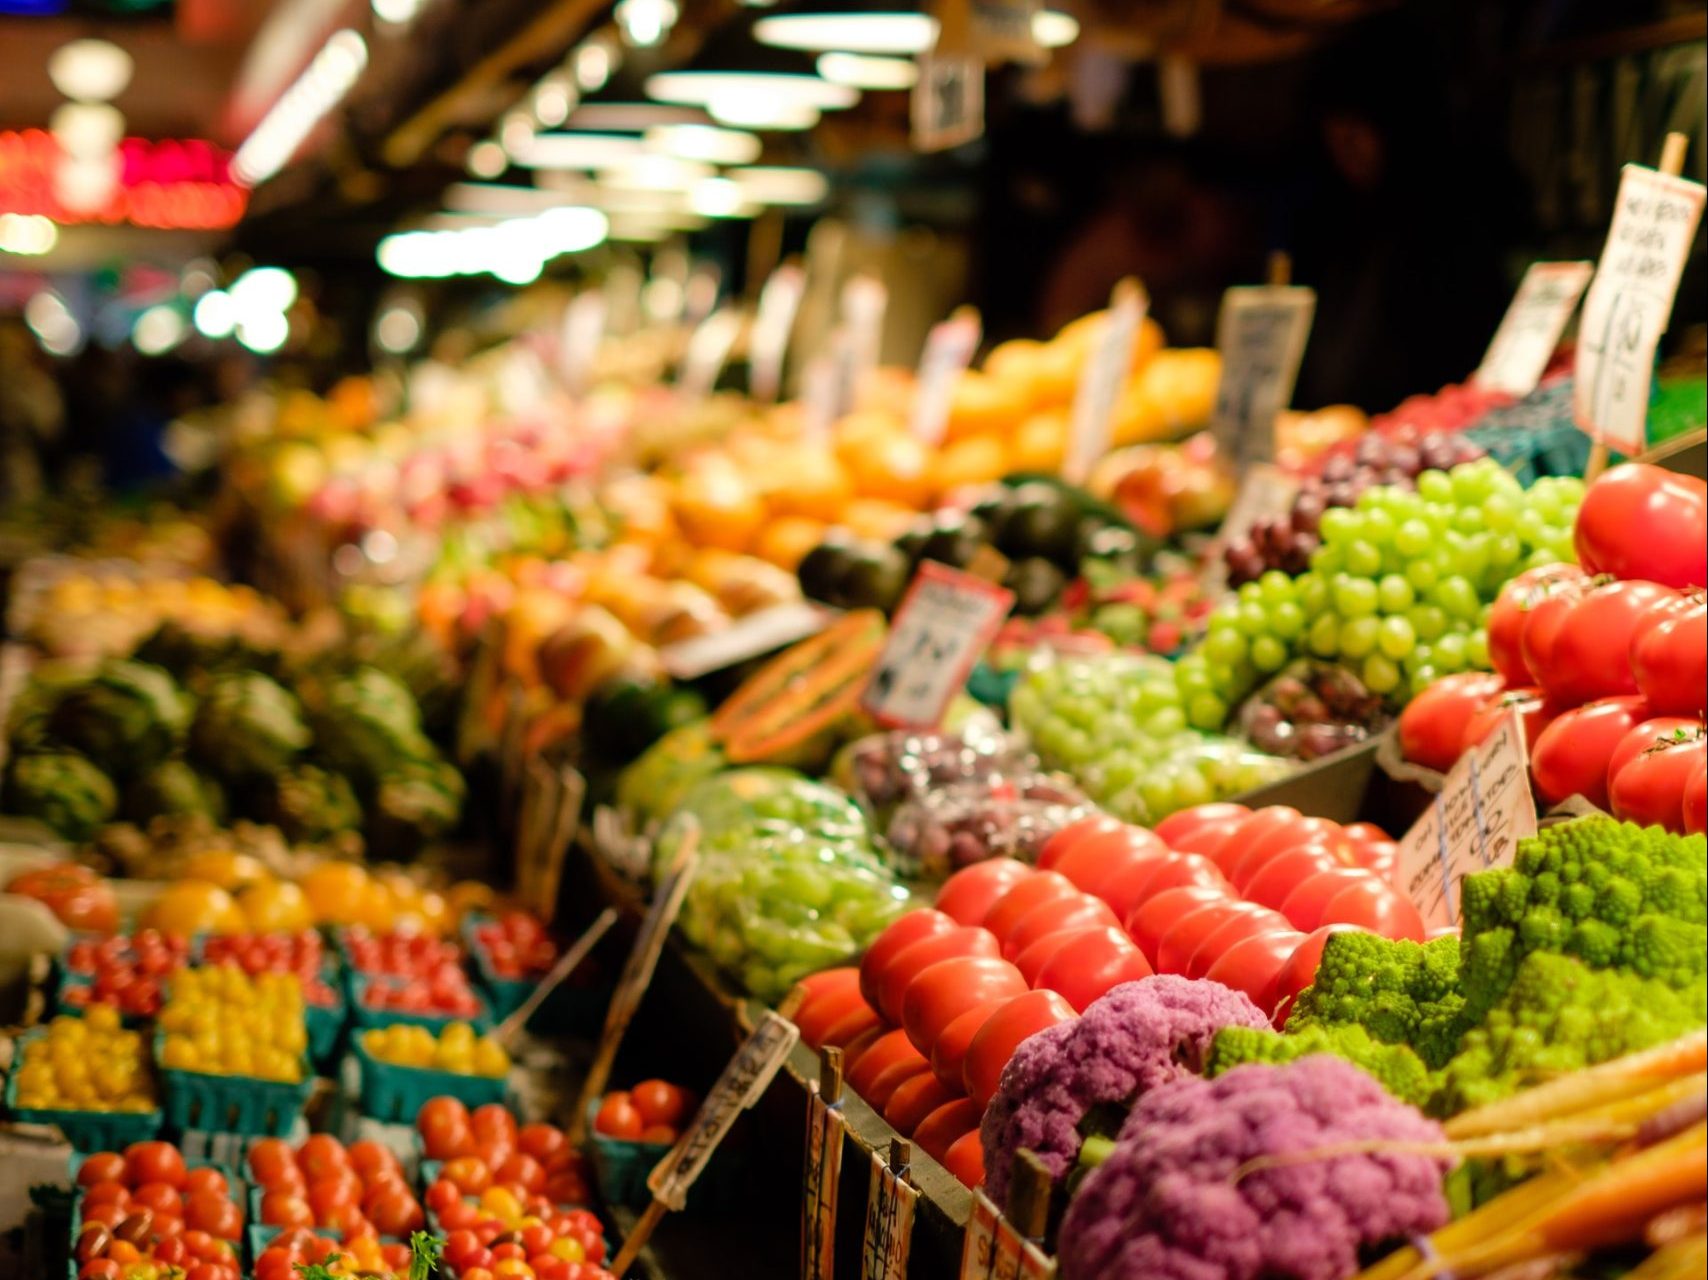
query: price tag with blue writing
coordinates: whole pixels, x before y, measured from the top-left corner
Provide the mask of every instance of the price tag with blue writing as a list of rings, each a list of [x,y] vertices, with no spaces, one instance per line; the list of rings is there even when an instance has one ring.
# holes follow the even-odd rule
[[[991,641],[1014,604],[1014,593],[990,582],[933,561],[923,561],[896,614],[886,644],[862,697],[863,709],[886,727],[929,728],[937,726],[954,695],[963,688],[977,659]]]
[[[1316,295],[1309,287],[1272,285],[1227,289],[1218,321],[1218,345],[1223,363],[1211,425],[1219,453],[1237,475],[1253,463],[1274,461],[1275,451],[1274,427],[1277,416],[1289,406],[1314,314]]]
[[[874,1152],[871,1157],[868,1202],[862,1245],[862,1280],[907,1280],[914,1214],[919,1192],[908,1180],[906,1164],[897,1165],[886,1159],[884,1153]],[[907,1143],[892,1143],[892,1158],[896,1147],[906,1148]]]

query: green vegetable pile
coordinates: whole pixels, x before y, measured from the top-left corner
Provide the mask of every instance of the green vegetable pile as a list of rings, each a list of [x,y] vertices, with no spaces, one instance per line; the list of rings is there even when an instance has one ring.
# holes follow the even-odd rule
[[[1445,938],[1423,945],[1351,931],[1328,938],[1314,985],[1299,996],[1282,1033],[1228,1029],[1219,1035],[1208,1064],[1211,1076],[1247,1061],[1283,1062],[1313,1052],[1331,1052],[1369,1070],[1395,1094],[1443,1117],[1492,1102],[1536,1083],[1661,1043],[1708,1023],[1708,863],[1703,835],[1682,836],[1597,816],[1554,826],[1520,843],[1512,866],[1467,876],[1462,889],[1463,939]]]

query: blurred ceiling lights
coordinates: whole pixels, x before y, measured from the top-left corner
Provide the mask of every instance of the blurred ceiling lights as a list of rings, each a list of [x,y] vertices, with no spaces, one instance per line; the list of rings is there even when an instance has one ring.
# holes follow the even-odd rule
[[[465,160],[465,167],[472,176],[483,178],[495,178],[501,175],[509,165],[509,160],[502,143],[488,139],[477,142],[470,147]]]
[[[657,46],[669,35],[679,16],[679,9],[674,0],[620,0],[612,11],[626,43],[635,48],[649,48]]]
[[[97,103],[110,101],[124,91],[131,79],[134,63],[129,53],[111,42],[96,38],[84,38],[71,41],[57,49],[49,59],[47,69],[53,84],[66,97],[78,102]]]
[[[585,251],[605,241],[610,226],[602,211],[585,207],[559,207],[530,217],[512,218],[458,229],[405,231],[383,237],[375,253],[380,266],[391,275],[407,278],[432,278],[460,275],[490,274],[507,283],[525,284],[537,279],[546,262],[560,255]]]
[[[821,54],[817,60],[816,67],[819,76],[830,82],[865,90],[904,90],[912,88],[918,80],[918,65],[908,58],[831,51]]]
[[[750,199],[760,203],[780,205],[812,205],[824,200],[830,187],[824,175],[817,170],[791,167],[756,166],[729,170],[728,176],[743,187]]]
[[[643,144],[648,151],[683,159],[718,164],[745,164],[756,160],[762,152],[762,142],[756,135],[743,131],[717,128],[709,125],[682,124],[653,126],[643,135]]]
[[[424,4],[424,0],[371,0],[372,12],[383,23],[402,27],[412,22],[418,15]]]
[[[346,28],[333,34],[297,80],[283,94],[239,148],[231,165],[234,178],[254,187],[278,172],[291,158],[322,118],[344,98],[367,66],[367,44],[356,31]]]
[[[183,318],[172,305],[162,303],[149,307],[138,314],[132,326],[131,339],[137,350],[145,356],[158,356],[167,353],[183,341],[188,331]]]
[[[858,101],[859,92],[850,86],[833,84],[814,76],[780,73],[718,71],[680,71],[655,74],[646,80],[647,95],[663,102],[704,107],[720,124],[753,129],[796,130],[812,128],[822,111],[849,108]]]
[[[62,299],[52,291],[42,290],[29,298],[24,307],[24,321],[45,351],[53,355],[62,356],[73,354],[82,344],[83,334],[80,326]]]
[[[607,167],[643,154],[643,142],[639,137],[628,134],[590,133],[555,133],[531,135],[524,146],[511,152],[511,158],[520,167],[534,169],[597,169]]]
[[[47,254],[55,247],[59,238],[58,228],[52,220],[42,215],[11,213],[2,213],[0,217],[0,252],[22,256],[38,256]]]
[[[229,294],[222,290],[210,290],[197,299],[192,316],[195,327],[205,337],[216,340],[230,337],[235,329],[237,317],[236,308]]]
[[[851,12],[847,13],[781,14],[757,20],[752,31],[757,42],[774,47],[814,52],[842,52],[877,55],[910,56],[926,52],[936,43],[937,19],[919,12]],[[1079,34],[1079,23],[1070,14],[1044,9],[1033,15],[1032,35],[1043,48],[1060,48],[1072,43]]]
[[[749,193],[740,183],[725,177],[709,177],[693,185],[688,192],[688,208],[695,214],[711,218],[752,217],[758,212],[758,206],[752,203]]]

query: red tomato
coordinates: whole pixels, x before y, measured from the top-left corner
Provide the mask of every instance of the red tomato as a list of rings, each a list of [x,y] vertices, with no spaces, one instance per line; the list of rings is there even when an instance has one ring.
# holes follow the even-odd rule
[[[1311,875],[1347,865],[1335,852],[1319,841],[1314,840],[1291,848],[1269,858],[1247,882],[1244,891],[1246,899],[1277,910],[1296,886]]]
[[[1563,589],[1562,584],[1570,583],[1574,591],[1581,589],[1587,575],[1576,565],[1560,563],[1540,566],[1521,573],[1505,585],[1491,610],[1487,628],[1488,646],[1491,666],[1508,686],[1534,686],[1537,682],[1523,655],[1522,636],[1531,610],[1547,596]]]
[[[520,1184],[530,1194],[538,1194],[543,1188],[547,1177],[543,1165],[532,1157],[522,1153],[515,1153],[501,1163],[494,1171],[494,1182]],[[642,1118],[643,1126],[654,1123],[639,1104],[631,1090],[629,1095],[631,1103]],[[381,1234],[395,1234],[386,1232],[382,1226]]]
[[[874,1008],[880,1008],[881,981],[900,952],[916,942],[950,933],[958,927],[955,919],[943,912],[931,909],[917,909],[901,916],[882,931],[868,948],[859,968],[859,989],[867,1004]]]
[[[1655,744],[1660,738],[1678,735],[1689,736],[1703,723],[1700,719],[1678,716],[1656,716],[1639,722],[1619,740],[1608,760],[1606,777],[1610,788],[1612,778],[1618,774],[1628,762]]]
[[[429,1100],[417,1115],[416,1126],[422,1137],[425,1153],[429,1158],[445,1160],[466,1153],[472,1144],[472,1133],[468,1108],[458,1099],[446,1095]]]
[[[1195,855],[1165,850],[1133,861],[1112,876],[1102,882],[1097,896],[1106,902],[1118,919],[1123,919],[1155,891],[1151,887],[1151,882],[1170,868],[1178,868],[1180,859]]]
[[[387,1171],[401,1175],[401,1167],[397,1157],[381,1143],[373,1140],[360,1140],[350,1145],[347,1151],[348,1165],[366,1182],[372,1181],[377,1175]]]
[[[471,1157],[457,1157],[445,1162],[440,1168],[440,1178],[451,1183],[463,1194],[478,1195],[493,1183],[492,1172],[483,1160]]]
[[[638,1083],[631,1090],[631,1099],[648,1125],[667,1125],[679,1127],[691,1116],[697,1103],[693,1094],[684,1088],[659,1079],[649,1079]]]
[[[1123,920],[1152,896],[1173,888],[1197,885],[1218,888],[1231,895],[1233,891],[1227,880],[1208,857],[1193,853],[1173,853],[1139,869],[1130,880],[1112,887],[1109,904]]]
[[[294,1153],[286,1141],[276,1138],[258,1139],[250,1148],[247,1158],[247,1167],[254,1180],[264,1187],[274,1188],[293,1179],[300,1180],[300,1171],[296,1166]]]
[[[308,1137],[298,1149],[296,1159],[298,1165],[311,1184],[336,1172],[350,1169],[348,1154],[342,1143],[336,1138],[328,1134],[315,1134]]]
[[[262,1195],[259,1212],[260,1221],[264,1224],[292,1227],[313,1227],[315,1214],[305,1199],[292,1193],[279,1191],[267,1191]]]
[[[1519,714],[1527,745],[1532,746],[1561,709],[1547,702],[1540,687],[1511,688],[1492,698],[1470,718],[1467,724],[1462,745],[1462,751],[1479,744],[1516,709]]]
[[[923,1054],[929,1055],[938,1037],[956,1016],[983,1003],[1020,994],[1028,988],[1018,969],[1008,961],[981,955],[942,960],[920,971],[908,986],[902,1003],[901,1022],[911,1040]]]
[[[1547,805],[1555,805],[1576,793],[1603,810],[1608,805],[1608,766],[1615,749],[1636,724],[1649,717],[1649,705],[1637,694],[1604,698],[1561,713],[1538,737],[1531,752],[1532,771],[1538,794]]]
[[[1002,949],[1005,958],[1014,959],[1043,937],[1073,929],[1103,925],[1119,925],[1120,921],[1101,899],[1082,892],[1077,898],[1050,899],[1036,907],[1016,923],[1003,941]]]
[[[119,1263],[105,1258],[88,1260],[78,1271],[78,1280],[121,1280],[121,1268]]]
[[[819,979],[834,974],[834,980],[808,986],[809,979],[799,984],[808,991],[793,1019],[800,1030],[802,1041],[814,1049],[823,1044],[826,1033],[853,1012],[868,1007],[859,985],[859,969],[852,967],[842,967],[810,976]]]
[[[832,1026],[822,1036],[819,1047],[837,1047],[846,1049],[849,1044],[867,1031],[876,1028],[881,1028],[885,1025],[878,1013],[867,1005],[862,998],[857,1009],[853,1010]]]
[[[899,1085],[891,1094],[883,1113],[886,1122],[901,1135],[909,1136],[932,1111],[953,1100],[958,1095],[945,1087],[934,1071],[910,1077]]]
[[[1363,883],[1370,879],[1370,874],[1359,868],[1348,868],[1318,873],[1297,886],[1281,906],[1281,912],[1295,928],[1309,932],[1328,922],[1322,916],[1330,900],[1349,885]]]
[[[1504,690],[1505,682],[1500,675],[1487,672],[1463,672],[1438,679],[1410,701],[1400,715],[1397,730],[1404,759],[1441,772],[1447,772],[1460,755],[1466,726],[1474,714],[1492,697]]]
[[[471,1113],[470,1120],[471,1129],[477,1141],[484,1142],[499,1140],[514,1149],[517,1139],[519,1127],[515,1117],[502,1103],[488,1103],[478,1107]]]
[[[572,1151],[566,1135],[562,1129],[550,1124],[536,1122],[523,1125],[518,1133],[518,1145],[522,1151],[538,1160],[548,1169],[553,1168],[564,1154]],[[634,1100],[645,1116],[646,1110],[637,1096]],[[639,1086],[630,1093],[638,1093]]]
[[[121,1183],[114,1181],[95,1183],[86,1188],[81,1197],[81,1203],[85,1211],[94,1206],[105,1203],[113,1203],[123,1208],[129,1206],[131,1199],[131,1191]]]
[[[1000,947],[997,938],[985,929],[974,926],[957,926],[947,932],[935,934],[916,942],[896,953],[881,977],[879,985],[880,1011],[893,1026],[902,1022],[904,996],[911,983],[920,973],[938,963],[951,959],[980,957],[1000,960]]]
[[[1187,908],[1164,928],[1155,948],[1156,973],[1184,974],[1185,966],[1202,942],[1228,919],[1259,914],[1264,908],[1241,899],[1223,898],[1207,901]]]
[[[978,1132],[971,1132],[964,1135],[951,1144],[941,1161],[947,1171],[969,1188],[982,1187],[985,1176],[982,1144]]]
[[[207,1190],[219,1194],[229,1194],[229,1185],[226,1176],[221,1170],[207,1167],[188,1168],[182,1190],[186,1196]]]
[[[1702,833],[1708,830],[1708,772],[1699,772],[1687,782],[1683,798],[1683,827],[1686,833]]]
[[[1275,1003],[1272,1013],[1272,1021],[1277,1028],[1285,1025],[1286,1017],[1299,993],[1313,983],[1324,946],[1331,935],[1338,932],[1356,931],[1356,926],[1340,923],[1323,926],[1302,937],[1276,977],[1273,994]]]
[[[843,1063],[845,1075],[874,1043],[891,1029],[885,1024],[880,1023],[851,1040],[843,1049]]]
[[[1040,848],[1035,861],[1036,867],[1041,870],[1056,869],[1057,861],[1084,840],[1105,834],[1124,832],[1127,824],[1107,813],[1097,812],[1062,827]]]
[[[75,932],[111,934],[119,927],[119,912],[114,889],[92,869],[77,864],[61,862],[22,871],[6,882],[4,892],[26,896],[43,903],[62,924]]]
[[[986,1107],[997,1090],[1002,1071],[1020,1044],[1034,1034],[1073,1018],[1076,1013],[1061,996],[1050,990],[1036,990],[1017,996],[993,1012],[973,1038],[963,1064],[963,1081],[968,1097]]]
[[[914,1130],[913,1141],[922,1150],[940,1163],[950,1146],[961,1136],[971,1133],[976,1135],[984,1110],[978,1104],[964,1097],[945,1104],[929,1114]]]
[[[1592,587],[1593,579],[1586,577],[1581,579],[1566,579],[1554,582],[1540,599],[1535,600],[1525,613],[1520,639],[1521,655],[1526,668],[1533,674],[1537,686],[1543,686],[1542,672],[1551,667],[1554,650],[1560,629],[1576,604]]]
[[[161,1182],[180,1189],[185,1182],[186,1168],[184,1159],[178,1148],[169,1143],[160,1141],[145,1141],[132,1144],[124,1150],[126,1181],[132,1188],[151,1182]]]
[[[1652,606],[1671,597],[1668,589],[1654,582],[1620,580],[1593,589],[1572,605],[1559,627],[1548,663],[1536,674],[1551,700],[1567,704],[1578,704],[1599,698],[1637,693],[1637,684],[1630,665],[1630,648],[1641,618]]]
[[[184,1221],[188,1229],[204,1231],[219,1239],[235,1241],[240,1238],[243,1228],[242,1211],[228,1197],[210,1193],[200,1193],[189,1198],[186,1203]]]
[[[595,1131],[608,1137],[630,1140],[638,1139],[646,1124],[625,1091],[613,1091],[606,1094],[596,1113],[593,1125]]]
[[[1177,839],[1170,846],[1174,851],[1184,853],[1188,852],[1202,854],[1213,859],[1246,820],[1246,816],[1234,815],[1217,821],[1205,823]]]
[[[1117,985],[1151,976],[1154,972],[1143,955],[1118,928],[1092,929],[1078,935],[1055,953],[1039,972],[1036,986],[1060,993],[1077,1012],[1083,1012],[1087,1006]]]
[[[1083,835],[1053,862],[1053,869],[1064,875],[1085,893],[1101,896],[1104,886],[1128,868],[1169,852],[1169,848],[1151,832],[1141,827],[1118,824],[1114,827]]]
[[[428,1185],[423,1197],[427,1207],[436,1213],[442,1214],[449,1206],[462,1200],[464,1194],[457,1184],[442,1174]]]
[[[1240,892],[1245,893],[1252,880],[1271,858],[1308,843],[1316,843],[1332,851],[1344,865],[1354,865],[1356,860],[1351,853],[1349,843],[1342,838],[1340,824],[1328,819],[1311,817],[1300,819],[1284,827],[1272,830],[1249,846],[1239,856],[1223,860],[1231,866],[1230,879]]]
[[[1699,592],[1690,598],[1681,598],[1669,609],[1661,609],[1645,615],[1631,643],[1630,662],[1637,686],[1657,713],[1699,717],[1708,705],[1708,605]]]
[[[1152,896],[1125,917],[1124,926],[1128,934],[1154,966],[1162,936],[1175,921],[1189,910],[1205,905],[1234,901],[1224,889],[1212,886],[1188,885],[1163,891]]]
[[[1226,877],[1232,882],[1232,867],[1255,843],[1266,838],[1272,832],[1288,828],[1304,816],[1291,806],[1271,805],[1255,811],[1214,851],[1213,860]]]
[[[1169,848],[1178,850],[1184,847],[1181,842],[1204,828],[1233,820],[1242,820],[1250,816],[1251,811],[1247,806],[1230,802],[1212,802],[1177,811],[1165,818],[1155,826],[1154,832]],[[1198,852],[1209,852],[1200,848]]]
[[[119,1181],[125,1176],[126,1166],[125,1157],[115,1152],[106,1151],[92,1153],[85,1157],[78,1169],[76,1180],[77,1185],[85,1187],[108,1181]]]
[[[1012,858],[995,858],[968,866],[950,876],[937,893],[936,908],[962,925],[981,925],[991,906],[1009,889],[1034,873],[1034,868]]]
[[[1347,884],[1325,904],[1320,923],[1349,923],[1395,940],[1425,941],[1425,929],[1417,909],[1402,892],[1367,873],[1363,880]]]
[[[845,1069],[844,1075],[849,1087],[871,1104],[873,1087],[877,1079],[899,1066],[907,1069],[907,1074],[913,1074],[914,1069],[925,1069],[930,1064],[909,1039],[905,1031],[897,1029],[888,1032],[878,1039],[854,1066]]]
[[[1579,562],[1591,573],[1610,573],[1622,578],[1643,577],[1676,588],[1708,585],[1708,483],[1642,463],[1628,463],[1608,469],[1586,489],[1574,527],[1574,543]]]
[[[1219,927],[1206,936],[1186,962],[1182,971],[1188,978],[1197,979],[1204,977],[1224,953],[1248,937],[1263,933],[1291,930],[1292,926],[1280,913],[1259,907],[1256,912],[1233,914]]]
[[[1038,871],[1030,878],[1017,884],[993,904],[985,919],[983,927],[995,935],[999,942],[1004,940],[1015,924],[1039,905],[1055,899],[1077,899],[1081,892],[1072,882],[1056,871]]]
[[[1292,928],[1262,932],[1245,937],[1226,949],[1204,975],[1207,979],[1244,993],[1262,1011],[1267,1012],[1275,1006],[1278,980],[1288,961],[1305,936]]]
[[[132,1203],[147,1208],[157,1215],[168,1214],[175,1216],[182,1216],[184,1200],[178,1189],[165,1183],[145,1183],[132,1193]],[[223,1189],[219,1189],[214,1194],[224,1194]]]
[[[387,1191],[375,1200],[368,1215],[379,1234],[406,1238],[413,1232],[422,1229],[425,1224],[424,1212],[416,1199],[405,1190]],[[526,1160],[532,1157],[519,1157]]]
[[[963,1092],[962,1080],[964,1059],[973,1038],[982,1027],[984,1022],[1004,1001],[992,1000],[965,1011],[950,1022],[939,1037],[930,1054],[932,1069],[935,1077],[957,1096]]]
[[[1708,739],[1699,728],[1688,737],[1663,739],[1634,758],[1611,780],[1610,793],[1613,814],[1621,819],[1645,825],[1657,825],[1678,833],[1685,829],[1685,794],[1690,783],[1708,770]]]

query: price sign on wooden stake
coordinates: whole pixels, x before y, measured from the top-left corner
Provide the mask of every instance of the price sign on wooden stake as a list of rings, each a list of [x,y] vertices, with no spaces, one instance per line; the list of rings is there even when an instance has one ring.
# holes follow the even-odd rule
[[[607,301],[603,292],[591,290],[577,295],[566,307],[561,326],[559,340],[558,371],[566,387],[574,394],[584,390],[604,334],[607,314]]]
[[[688,342],[679,376],[679,388],[683,395],[692,398],[703,398],[712,393],[742,327],[744,316],[734,307],[723,307],[714,312],[696,327]]]
[[[1632,164],[1624,168],[1608,236],[1586,299],[1579,332],[1573,413],[1578,426],[1599,444],[1633,456],[1645,446],[1649,395],[1656,349],[1667,328],[1676,292],[1704,205],[1704,186],[1675,176],[1683,158],[1683,147],[1668,140],[1673,157],[1663,160],[1663,172]]]
[[[1460,925],[1459,882],[1464,875],[1511,864],[1518,841],[1536,834],[1537,822],[1531,791],[1522,717],[1515,708],[1483,742],[1466,753],[1448,775],[1436,800],[1400,841],[1398,860],[1400,882],[1429,928]]]
[[[1535,390],[1593,272],[1593,264],[1586,261],[1534,262],[1528,269],[1472,380],[1480,385],[1521,398]]]
[[[1316,294],[1304,286],[1265,286],[1231,288],[1225,292],[1218,322],[1218,346],[1223,361],[1211,426],[1221,455],[1237,476],[1253,463],[1274,460],[1274,427],[1277,416],[1289,406],[1314,312]]]
[[[1134,343],[1148,306],[1148,298],[1137,281],[1130,278],[1121,280],[1113,289],[1110,305],[1081,374],[1074,399],[1063,476],[1072,484],[1083,485],[1098,459],[1107,451],[1114,409],[1131,368]]]
[[[808,1093],[804,1161],[801,1272],[802,1280],[833,1280],[837,1209],[844,1144],[845,1125],[840,1109],[842,1085],[840,1048],[828,1047],[821,1050],[822,1064],[819,1081],[808,1082]]]
[[[887,1153],[872,1152],[862,1251],[862,1280],[906,1280],[914,1215],[919,1192],[907,1179],[911,1148],[906,1139],[893,1138]]]
[[[980,340],[982,328],[978,311],[964,306],[948,319],[933,326],[927,338],[919,366],[911,426],[914,436],[933,449],[941,444],[946,428],[956,382],[968,366]]]
[[[980,137],[984,131],[984,94],[985,66],[977,56],[934,51],[920,56],[918,78],[912,91],[910,105],[913,147],[919,152],[930,153],[951,149]]]
[[[793,263],[785,263],[777,268],[767,280],[760,293],[755,321],[750,335],[748,363],[750,392],[755,400],[775,402],[780,394],[788,342],[805,288],[805,275],[801,267]]]
[[[896,614],[886,644],[861,699],[863,708],[880,723],[892,727],[935,727],[952,698],[965,684],[976,659],[993,638],[1014,603],[1014,593],[985,580],[932,561],[923,561]]]

